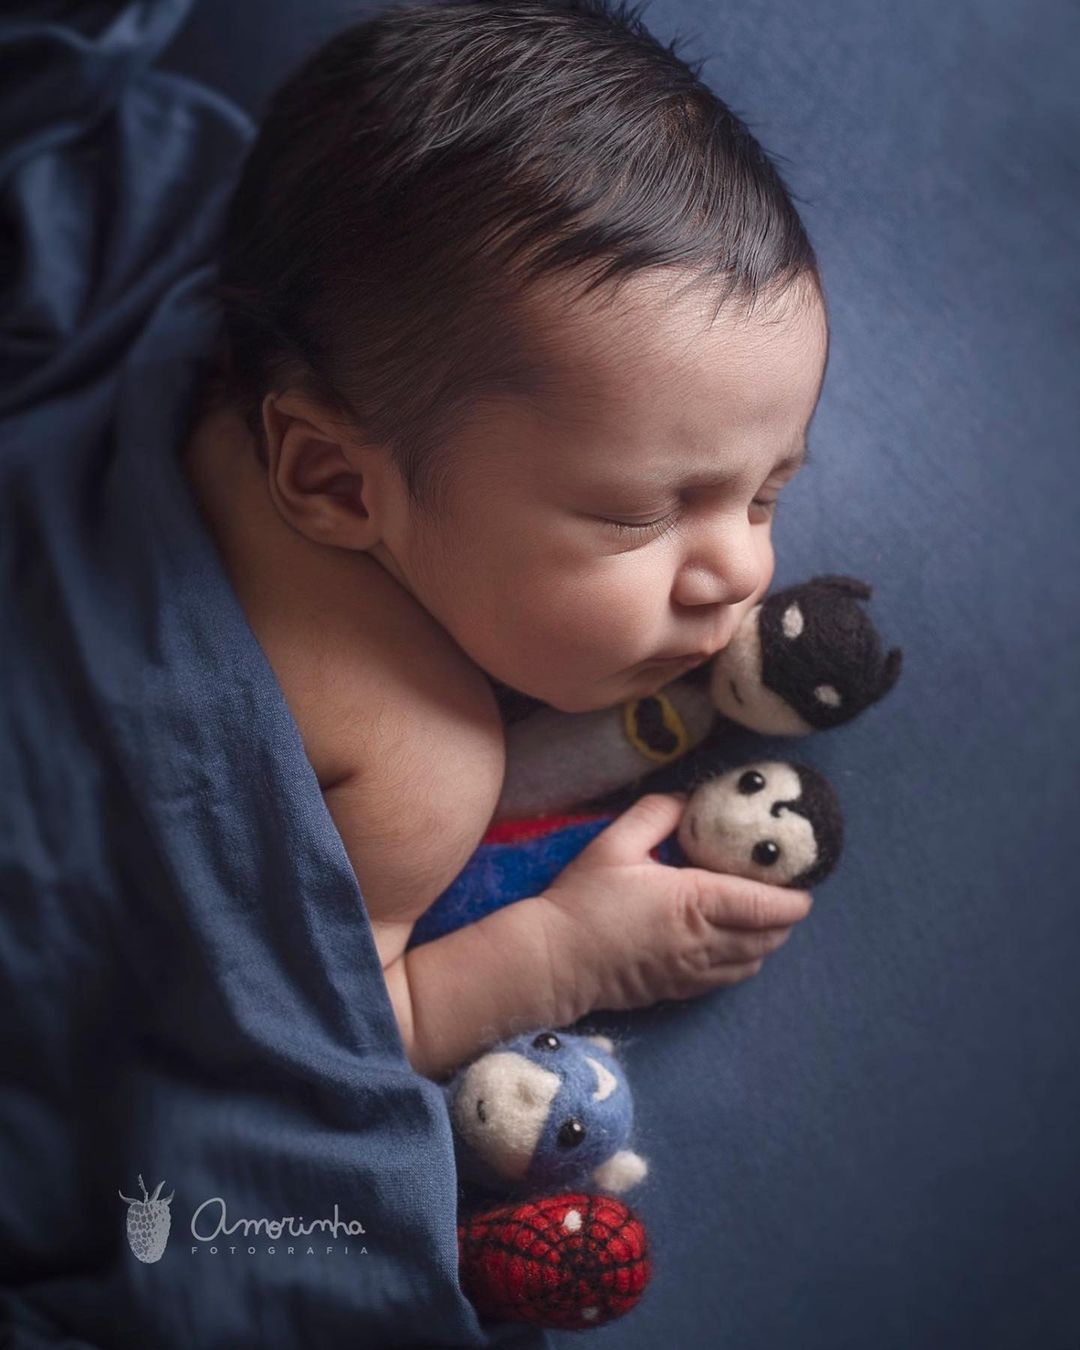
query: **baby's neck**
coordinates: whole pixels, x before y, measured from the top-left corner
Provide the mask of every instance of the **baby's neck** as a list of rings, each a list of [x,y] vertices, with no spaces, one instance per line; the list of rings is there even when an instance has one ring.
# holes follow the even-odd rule
[[[304,536],[284,519],[271,497],[268,472],[256,456],[250,433],[237,413],[211,409],[197,417],[180,455],[204,520],[217,545],[228,576],[250,624],[266,650],[276,653],[279,665],[298,656],[300,650],[326,653],[329,633],[336,634],[334,659],[341,666],[377,667],[379,652],[396,661],[401,651],[427,651],[457,671],[456,679],[488,677],[468,659],[438,622],[375,553],[323,545]],[[471,675],[462,675],[462,664],[467,662]]]

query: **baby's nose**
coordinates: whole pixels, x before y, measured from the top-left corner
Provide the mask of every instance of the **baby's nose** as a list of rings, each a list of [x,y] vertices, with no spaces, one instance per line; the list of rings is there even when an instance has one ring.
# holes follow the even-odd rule
[[[680,570],[675,582],[675,598],[680,604],[698,607],[705,605],[737,605],[754,594],[765,579],[765,560],[750,532],[751,526],[737,527],[728,522],[722,527],[714,526],[691,543],[687,558]]]

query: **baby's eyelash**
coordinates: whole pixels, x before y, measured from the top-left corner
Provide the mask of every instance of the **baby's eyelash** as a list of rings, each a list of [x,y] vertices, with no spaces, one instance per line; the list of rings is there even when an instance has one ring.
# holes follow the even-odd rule
[[[673,532],[677,532],[677,517],[673,515],[648,522],[630,524],[609,519],[606,523],[619,532],[637,535],[651,533],[652,537],[660,537]],[[766,509],[771,519],[779,509],[779,500],[754,498],[752,504]]]
[[[606,521],[612,528],[619,532],[635,534],[651,533],[653,537],[660,537],[674,531],[676,527],[676,516],[668,516],[653,521],[631,524],[612,520]]]

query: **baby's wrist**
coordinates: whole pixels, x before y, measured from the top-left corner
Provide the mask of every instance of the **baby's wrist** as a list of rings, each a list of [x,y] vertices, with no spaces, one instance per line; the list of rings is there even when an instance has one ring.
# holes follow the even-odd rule
[[[562,904],[552,900],[545,894],[540,894],[526,903],[536,903],[538,931],[543,935],[546,968],[551,1006],[548,1022],[552,1027],[568,1027],[601,1004],[601,992],[598,981],[598,966],[587,944],[582,941],[582,931]]]

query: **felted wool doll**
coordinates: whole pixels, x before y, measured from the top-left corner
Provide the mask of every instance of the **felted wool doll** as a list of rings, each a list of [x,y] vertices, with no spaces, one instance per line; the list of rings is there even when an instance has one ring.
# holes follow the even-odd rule
[[[778,761],[759,761],[709,778],[691,793],[673,841],[665,841],[662,860],[751,877],[777,885],[806,889],[817,885],[829,875],[840,859],[843,842],[843,815],[835,793],[822,774],[808,765]]]
[[[706,778],[691,791],[677,831],[651,851],[656,860],[676,866],[691,865],[755,878],[775,885],[809,888],[825,880],[840,859],[843,841],[843,815],[834,791],[822,774],[809,765],[762,759]],[[443,935],[502,906],[541,893],[599,832],[617,818],[613,812],[584,811],[493,823],[461,873],[416,922],[408,944],[410,948]]]
[[[780,736],[800,736],[846,723],[884,696],[900,676],[902,653],[895,647],[885,653],[877,631],[859,602],[870,598],[871,586],[855,578],[829,575],[770,594],[749,611],[733,638],[708,666],[668,684],[656,694],[592,713],[566,713],[544,707],[507,727],[507,771],[494,819],[517,819],[558,812],[610,793],[685,755],[708,737],[719,717],[757,732]]]
[[[462,1289],[483,1319],[524,1322],[552,1329],[579,1330],[602,1325],[626,1314],[639,1302],[651,1277],[651,1260],[646,1230],[638,1217],[617,1196],[570,1191],[499,1205],[476,1214],[458,1224],[459,1274]]]
[[[562,1188],[597,1188],[621,1193],[642,1180],[648,1169],[644,1159],[627,1147],[633,1124],[633,1103],[629,1085],[608,1037],[542,1029],[511,1037],[459,1069],[443,1087],[454,1132],[459,1175],[478,1188],[511,1198]]]
[[[444,1086],[454,1136],[459,1175],[483,1194],[518,1197],[463,1218],[458,1227],[461,1286],[483,1316],[571,1330],[600,1325],[626,1313],[641,1299],[651,1268],[645,1229],[636,1215],[615,1197],[595,1190],[623,1192],[646,1176],[646,1161],[627,1147],[634,1119],[630,1089],[609,1038],[544,1028],[507,1039],[459,1069]]]

